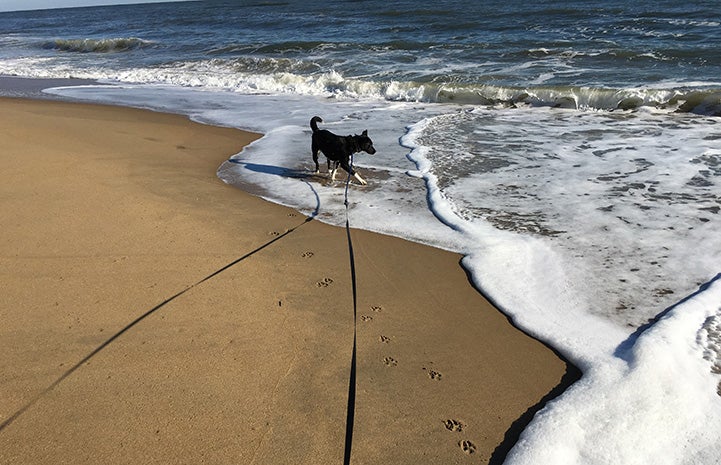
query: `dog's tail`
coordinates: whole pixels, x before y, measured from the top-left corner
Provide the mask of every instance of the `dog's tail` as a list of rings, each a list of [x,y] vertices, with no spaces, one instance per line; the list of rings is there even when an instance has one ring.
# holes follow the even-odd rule
[[[310,126],[313,132],[315,132],[319,130],[317,124],[319,122],[323,122],[322,118],[318,116],[314,116],[310,121]]]

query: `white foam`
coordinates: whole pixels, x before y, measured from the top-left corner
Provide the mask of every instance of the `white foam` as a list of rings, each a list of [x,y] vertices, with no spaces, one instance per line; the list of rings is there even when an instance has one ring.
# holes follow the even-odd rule
[[[540,236],[564,254],[563,258],[576,286],[594,305],[588,311],[623,325],[639,326],[716,274],[721,260],[721,236],[714,233],[719,224],[719,198],[714,187],[721,169],[721,155],[711,135],[715,120],[685,115],[617,114],[536,109],[531,111],[493,110],[452,114],[436,118],[420,143],[430,145],[432,174],[445,175],[443,193],[456,216],[473,222],[488,221],[503,229]],[[477,133],[460,139],[445,136],[456,127],[466,133],[477,128]],[[461,166],[470,174],[456,175],[450,172]],[[705,242],[708,249],[700,251],[692,244]],[[692,255],[697,263],[690,270],[686,261]]]
[[[515,323],[531,334],[547,341],[553,341],[553,345],[581,367],[591,366],[591,362],[598,354],[610,352],[624,339],[625,333],[609,322],[592,315],[590,302],[573,285],[573,280],[566,271],[570,269],[562,256],[547,243],[539,239],[496,229],[484,221],[469,221],[445,195],[439,185],[438,176],[432,172],[433,164],[428,158],[429,148],[419,144],[421,135],[431,123],[430,118],[414,126],[402,140],[403,144],[413,150],[409,157],[417,164],[419,174],[426,180],[431,208],[442,222],[463,234],[464,240],[462,252],[466,254],[462,264],[471,272],[475,284],[512,317]]]
[[[678,306],[626,348],[587,369],[583,378],[536,416],[507,458],[507,465],[550,463],[573,465],[649,463],[667,465],[718,463],[721,452],[721,442],[718,435],[721,424],[721,401],[716,393],[719,376],[709,376],[712,364],[703,358],[704,348],[708,346],[708,339],[700,337],[705,321],[721,317],[721,280],[717,279],[707,289]]]
[[[721,364],[721,278],[677,307],[637,338],[621,325],[639,315],[648,317],[663,309],[660,299],[644,294],[643,282],[629,288],[636,312],[627,312],[624,319],[615,313],[619,277],[628,280],[645,266],[654,249],[663,249],[667,255],[662,277],[643,271],[648,286],[667,286],[681,296],[721,270],[721,247],[715,225],[691,233],[679,231],[698,214],[690,206],[717,206],[719,199],[701,183],[687,183],[701,171],[718,170],[717,151],[707,137],[709,121],[696,117],[680,117],[679,121],[658,120],[654,115],[632,115],[633,139],[622,129],[608,129],[606,115],[542,112],[537,132],[530,114],[498,111],[444,115],[418,123],[404,140],[430,187],[432,208],[441,219],[470,238],[463,263],[475,281],[520,327],[553,345],[584,371],[583,378],[538,414],[508,458],[507,464],[577,464],[640,463],[685,464],[715,463],[721,455],[718,433],[721,422],[721,399],[717,394]],[[516,154],[505,153],[500,167],[464,178],[439,179],[457,159],[474,160],[461,149],[479,150],[465,139],[449,151],[456,160],[449,165],[444,151],[452,141],[439,138],[445,127],[461,128],[470,118],[484,136],[475,142],[494,146],[494,131],[501,133],[499,147],[512,147]],[[615,231],[603,232],[610,221],[598,210],[609,200],[604,189],[588,192],[603,174],[615,175],[609,180],[633,184],[641,173],[645,181],[663,179],[672,199],[660,208],[661,215],[649,216],[638,205],[660,201],[664,195],[616,199],[617,212],[626,218]],[[491,228],[485,220],[489,210],[506,211],[522,208],[536,220],[539,216],[560,219],[549,223],[565,226],[568,231],[539,238]],[[636,241],[643,237],[649,249],[618,257],[625,243]],[[610,250],[621,266],[611,267],[595,253]],[[548,137],[548,131],[585,134],[585,137]],[[651,128],[658,124],[669,133],[663,136]],[[525,152],[521,140],[526,140],[532,147]],[[504,202],[518,200],[521,208]],[[580,198],[569,203],[563,196]],[[493,146],[489,153],[502,153]],[[473,206],[486,207],[479,213]]]

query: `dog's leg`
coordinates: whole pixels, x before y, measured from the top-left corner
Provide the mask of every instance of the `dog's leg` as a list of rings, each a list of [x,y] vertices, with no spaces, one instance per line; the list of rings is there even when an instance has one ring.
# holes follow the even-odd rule
[[[367,182],[362,178],[360,176],[356,171],[354,174],[354,176],[358,181],[361,185],[367,185]]]
[[[335,176],[339,166],[339,162],[328,159],[328,170],[329,176],[333,182],[335,180]],[[331,166],[332,163],[332,168]]]
[[[313,160],[315,164],[315,173],[318,174],[319,172],[319,168],[318,155],[319,149],[316,144],[315,141],[312,141],[312,154]]]
[[[367,182],[356,172],[354,172],[353,175],[358,182],[362,185],[367,185]],[[332,169],[331,177],[331,181],[335,181],[336,171],[337,173],[337,168]]]
[[[347,160],[341,160],[339,163],[344,170],[355,177],[361,185],[366,185],[367,183],[349,164]]]

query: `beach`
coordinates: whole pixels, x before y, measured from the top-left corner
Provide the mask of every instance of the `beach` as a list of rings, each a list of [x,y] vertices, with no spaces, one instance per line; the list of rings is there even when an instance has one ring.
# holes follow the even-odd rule
[[[353,299],[346,229],[331,226],[222,183],[215,174],[220,164],[260,135],[195,123],[182,116],[119,107],[38,100],[2,99],[0,133],[3,143],[0,206],[3,223],[0,262],[3,286],[0,333],[0,463],[288,464],[341,463],[344,455],[349,376],[354,330]],[[540,403],[567,386],[577,373],[546,346],[520,332],[472,286],[457,254],[384,235],[351,229],[357,288],[357,380],[351,464],[500,463]]]
[[[648,0],[563,4],[429,2],[365,0],[362,14],[350,14],[346,3],[210,1],[120,5],[16,11],[0,5],[1,188],[3,297],[0,301],[0,463],[399,463],[488,463],[505,465],[643,463],[686,465],[716,463],[721,456],[719,391],[721,358],[721,125],[721,25],[712,4],[665,5]],[[318,115],[320,128],[341,136],[367,133],[376,151],[350,157],[367,186],[327,178],[324,158],[318,174],[311,156],[311,118]]]

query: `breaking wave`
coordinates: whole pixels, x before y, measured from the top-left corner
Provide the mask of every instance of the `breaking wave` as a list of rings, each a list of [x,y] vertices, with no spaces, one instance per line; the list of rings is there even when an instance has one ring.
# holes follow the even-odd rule
[[[290,93],[341,98],[382,99],[392,101],[481,105],[516,106],[520,105],[543,106],[584,110],[631,110],[646,106],[721,117],[721,89],[704,89],[703,82],[695,87],[614,89],[610,88],[561,86],[510,87],[485,84],[461,84],[447,83],[435,76],[427,82],[366,77],[346,77],[338,71],[323,71],[323,67],[315,63],[297,59],[240,58],[232,60],[211,60],[174,65],[169,67],[134,70],[125,74],[128,81],[157,82],[185,86],[220,88],[234,91],[257,93]]]
[[[483,84],[453,84],[435,80],[427,82],[346,77],[336,71],[322,71],[320,66],[303,61],[288,59],[244,59],[220,64],[210,61],[184,64],[179,66],[136,70],[125,73],[124,81],[155,82],[185,86],[218,88],[241,92],[295,94],[358,99],[380,99],[392,101],[502,106],[541,106],[585,110],[632,110],[642,107],[652,107],[674,111],[695,113],[721,117],[721,88],[713,89],[695,87],[614,89],[610,88],[559,86],[514,87]]]
[[[41,46],[45,49],[56,50],[66,52],[91,53],[101,53],[124,52],[130,51],[150,46],[152,42],[137,38],[132,37],[130,38],[89,39],[58,39],[46,42]]]
[[[704,82],[670,84],[663,86],[628,88],[619,89],[588,86],[545,86],[541,84],[525,87],[506,86],[483,83],[463,83],[445,82],[443,76],[420,76],[415,78],[375,75],[347,77],[338,71],[328,69],[327,65],[301,59],[240,57],[231,59],[216,58],[205,60],[180,62],[121,70],[109,70],[101,66],[78,68],[48,59],[15,59],[0,61],[0,74],[53,78],[80,78],[139,84],[160,84],[257,94],[267,93],[312,95],[342,99],[377,99],[402,102],[441,103],[508,107],[521,106],[550,107],[583,110],[632,110],[643,107],[651,107],[663,110],[714,116],[721,116],[721,84]],[[121,51],[147,46],[151,43],[140,39],[124,39],[55,41],[53,47],[80,52],[104,52]]]

